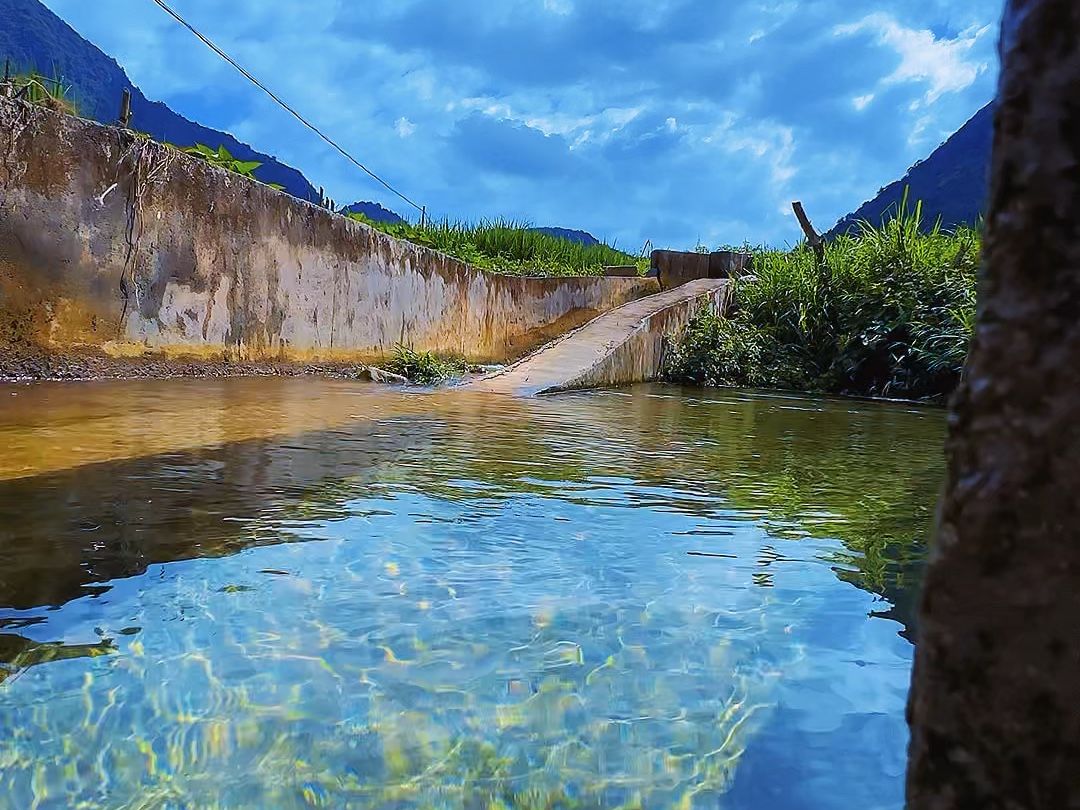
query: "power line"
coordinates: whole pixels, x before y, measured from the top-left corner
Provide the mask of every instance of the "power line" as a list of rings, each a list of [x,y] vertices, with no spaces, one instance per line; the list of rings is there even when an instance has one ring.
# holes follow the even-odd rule
[[[152,0],[160,7],[238,71],[251,82],[308,128],[317,134],[320,138],[333,147],[346,158],[396,196],[423,213],[425,209],[394,188],[388,183],[364,165],[302,116],[221,49],[208,38],[201,33],[162,0]]]

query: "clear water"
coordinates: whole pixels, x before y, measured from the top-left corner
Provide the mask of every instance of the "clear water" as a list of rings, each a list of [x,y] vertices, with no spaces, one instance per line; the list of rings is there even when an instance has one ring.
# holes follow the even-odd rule
[[[904,719],[916,590],[942,467],[943,413],[912,406],[650,387],[525,401],[452,392],[410,394],[317,380],[233,380],[0,387],[0,392],[0,635],[0,808],[89,808],[901,808],[907,735]]]

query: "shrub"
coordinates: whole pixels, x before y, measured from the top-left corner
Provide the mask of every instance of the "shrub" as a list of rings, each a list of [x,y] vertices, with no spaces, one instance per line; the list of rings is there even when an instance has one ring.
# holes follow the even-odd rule
[[[754,258],[755,278],[737,282],[732,308],[725,319],[703,314],[694,319],[666,371],[670,380],[697,385],[729,385],[910,398],[942,399],[958,383],[974,325],[976,272],[980,253],[980,234],[972,228],[921,230],[921,205],[909,212],[906,207],[879,228],[863,221],[855,231],[828,244],[823,264],[806,245],[791,251],[758,250]]]

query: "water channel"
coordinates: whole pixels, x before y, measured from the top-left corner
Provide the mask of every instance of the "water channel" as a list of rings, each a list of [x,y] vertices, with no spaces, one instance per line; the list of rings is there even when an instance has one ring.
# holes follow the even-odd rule
[[[0,808],[555,808],[901,808],[907,737],[904,717],[919,578],[943,468],[944,411],[910,405],[651,386],[525,400],[460,391],[409,392],[315,378],[0,385]]]

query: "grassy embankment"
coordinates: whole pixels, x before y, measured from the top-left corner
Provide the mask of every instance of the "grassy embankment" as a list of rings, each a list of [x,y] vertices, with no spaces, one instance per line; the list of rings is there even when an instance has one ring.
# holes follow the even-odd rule
[[[349,214],[350,218],[364,222],[389,235],[440,251],[487,271],[513,275],[564,276],[601,275],[605,266],[618,265],[636,265],[642,275],[648,270],[649,260],[626,253],[607,243],[587,245],[534,230],[529,223],[498,219],[469,223],[446,220],[430,223],[423,227],[410,223],[389,223],[375,222],[360,214]]]
[[[878,227],[867,223],[827,244],[823,263],[806,244],[789,251],[755,250],[753,278],[738,282],[728,317],[702,315],[693,320],[666,371],[669,380],[687,385],[748,387],[941,401],[959,382],[975,320],[975,281],[981,246],[980,232],[969,228],[921,231],[921,204],[908,211],[906,204],[898,215]]]

